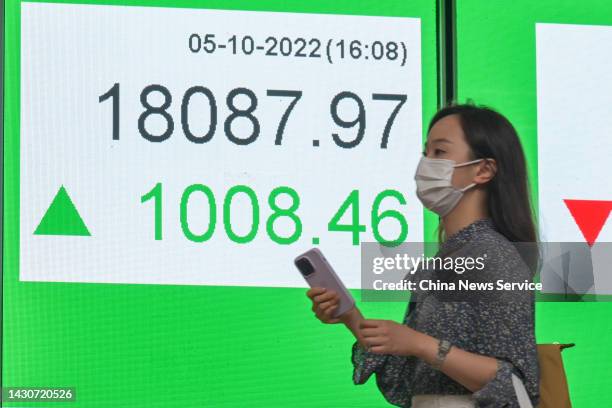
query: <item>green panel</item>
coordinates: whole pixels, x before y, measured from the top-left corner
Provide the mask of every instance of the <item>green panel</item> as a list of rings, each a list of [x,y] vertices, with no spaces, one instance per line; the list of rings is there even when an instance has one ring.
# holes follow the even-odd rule
[[[471,98],[475,103],[491,106],[509,118],[519,132],[527,157],[533,197],[536,207],[538,198],[537,179],[537,124],[535,23],[560,23],[612,25],[612,5],[609,0],[561,1],[541,1],[519,0],[510,2],[498,0],[485,1],[473,0],[462,0],[457,2],[457,21],[458,101],[463,102]],[[612,406],[612,396],[609,392],[609,368],[612,362],[612,354],[607,350],[605,342],[612,336],[612,325],[609,318],[612,313],[612,303],[565,303],[543,302],[537,304],[536,314],[537,339],[539,343],[562,342],[575,342],[577,347],[563,351],[572,400],[576,407],[595,407]]]
[[[373,381],[360,387],[353,386],[350,359],[351,334],[340,325],[322,325],[313,316],[304,289],[203,286],[22,282],[18,280],[19,248],[19,208],[20,2],[7,0],[5,4],[5,133],[3,286],[3,386],[76,386],[77,402],[63,403],[54,402],[52,406],[83,407],[135,407],[342,406],[361,407],[388,406]],[[400,2],[389,0],[366,1],[344,0],[275,1],[265,0],[251,1],[130,0],[99,2],[105,4],[349,14],[364,15],[420,17],[422,26],[423,129],[437,108],[436,67],[435,2],[431,0]],[[401,320],[406,305],[401,303],[370,303],[360,305],[366,317]],[[296,273],[291,265],[287,265],[288,273]],[[427,233],[431,234],[434,226],[428,225]]]

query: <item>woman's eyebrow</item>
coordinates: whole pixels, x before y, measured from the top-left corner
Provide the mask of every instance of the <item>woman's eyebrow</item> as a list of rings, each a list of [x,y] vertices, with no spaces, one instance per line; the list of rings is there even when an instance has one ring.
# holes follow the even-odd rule
[[[453,142],[448,139],[443,138],[439,138],[431,141],[431,143],[444,143],[453,144],[451,143]],[[430,143],[429,139],[425,144],[425,147],[427,147]]]

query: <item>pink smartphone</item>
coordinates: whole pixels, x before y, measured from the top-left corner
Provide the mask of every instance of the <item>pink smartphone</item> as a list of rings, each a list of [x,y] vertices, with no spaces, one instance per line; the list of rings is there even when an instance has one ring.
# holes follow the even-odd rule
[[[348,311],[354,306],[355,302],[352,296],[337,275],[320,250],[316,248],[313,248],[295,258],[294,263],[310,287],[325,287],[328,291],[332,290],[339,294],[340,298],[339,306],[332,316],[336,318]]]

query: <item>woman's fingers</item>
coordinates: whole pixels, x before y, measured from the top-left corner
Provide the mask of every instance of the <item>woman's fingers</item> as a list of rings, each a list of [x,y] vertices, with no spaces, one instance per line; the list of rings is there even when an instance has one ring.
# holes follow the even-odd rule
[[[327,291],[327,292],[315,296],[313,300],[317,303],[322,303],[338,297],[335,291]]]
[[[319,318],[322,322],[327,323],[336,323],[342,321],[338,318],[332,316],[336,310],[338,306],[334,305],[324,310],[319,310],[315,313],[318,319]]]
[[[338,306],[337,304],[333,305],[332,305],[324,310],[323,313],[329,318],[331,318],[333,313],[337,310]]]
[[[311,287],[306,293],[307,297],[311,298],[312,299],[316,296],[325,292],[326,290],[325,288],[321,287]]]
[[[378,328],[364,328],[360,330],[362,336],[366,338],[369,337],[375,337],[380,335],[380,332]]]
[[[337,300],[332,299],[332,300],[323,303],[318,305],[318,309],[319,313],[327,318],[331,318],[331,313],[334,311],[338,304]]]
[[[368,347],[372,347],[381,346],[385,344],[385,338],[377,336],[373,336],[375,337],[365,337],[364,340],[364,344]]]
[[[383,320],[371,319],[363,319],[360,323],[360,329],[371,328],[376,328],[381,326],[381,322],[385,322]]]
[[[331,315],[337,307],[339,305],[335,304],[329,304],[325,305],[319,305],[316,312],[319,315],[327,317],[331,317]]]
[[[368,351],[372,353],[379,353],[383,354],[387,353],[387,348],[386,350],[385,346],[381,345],[382,346],[373,346],[368,348]]]
[[[313,304],[312,308],[313,312],[315,309],[324,310],[333,305],[339,303],[339,297],[332,293],[330,294],[326,293],[321,295],[316,296],[313,300]]]
[[[321,310],[325,310],[328,309],[328,308],[336,305],[339,304],[339,299],[335,298],[332,299],[319,304],[319,306]]]
[[[325,288],[319,287],[313,287],[306,292],[307,297],[311,298],[314,302],[319,303],[324,302],[339,296],[335,291],[329,291]]]
[[[338,309],[340,299],[337,293],[333,291],[329,291],[325,288],[319,287],[312,287],[305,293],[312,301],[312,305],[311,309],[315,314],[317,318],[325,323],[337,323],[341,322],[341,319],[332,317],[334,312]]]

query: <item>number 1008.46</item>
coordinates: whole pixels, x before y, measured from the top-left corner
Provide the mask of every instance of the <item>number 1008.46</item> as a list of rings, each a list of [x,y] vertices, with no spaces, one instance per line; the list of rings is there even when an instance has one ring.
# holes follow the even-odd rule
[[[246,244],[254,240],[259,231],[261,222],[259,198],[253,189],[245,185],[237,185],[228,189],[221,204],[221,210],[224,232],[231,241],[241,244]],[[200,243],[208,241],[212,238],[217,226],[218,205],[214,193],[210,187],[202,184],[191,184],[183,191],[180,201],[180,226],[185,237],[191,241]],[[278,244],[287,245],[298,241],[302,235],[303,225],[299,213],[300,197],[296,190],[287,186],[280,186],[273,189],[267,197],[267,204],[272,212],[265,221],[265,229],[269,238]],[[386,189],[376,195],[373,201],[370,213],[370,226],[375,240],[389,246],[397,245],[405,241],[408,233],[408,223],[403,213],[394,209],[381,210],[381,203],[387,198],[396,200],[401,207],[407,203],[401,191]],[[367,228],[365,224],[360,223],[360,201],[359,190],[352,190],[338,208],[327,224],[327,232],[342,232],[350,234],[352,245],[359,245],[361,234],[366,232]],[[208,224],[203,232],[194,232],[189,221],[189,199],[195,193],[203,194],[207,198],[209,214]],[[232,201],[239,195],[246,196],[252,210],[250,227],[246,234],[238,234],[232,225]],[[141,196],[141,204],[151,200],[154,204],[154,240],[162,240],[163,192],[162,183],[157,183],[150,191]],[[399,233],[394,237],[383,237],[380,230],[380,225],[383,220],[389,220],[399,225]],[[275,228],[276,221],[285,217],[293,224],[292,234],[288,235],[280,235]],[[278,204],[280,196],[287,196],[291,204],[283,208]],[[341,219],[349,212],[350,223],[341,223]]]

